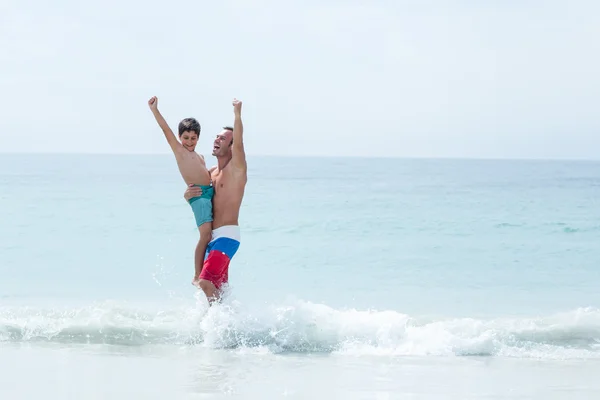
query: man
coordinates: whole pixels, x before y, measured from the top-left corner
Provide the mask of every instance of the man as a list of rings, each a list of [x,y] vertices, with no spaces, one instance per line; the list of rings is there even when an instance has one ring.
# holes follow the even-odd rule
[[[225,127],[217,136],[214,142],[212,155],[217,158],[217,165],[209,170],[214,190],[213,200],[213,222],[211,239],[206,249],[206,254],[199,282],[199,286],[204,292],[210,304],[220,298],[222,286],[228,282],[228,270],[231,259],[238,250],[240,243],[239,213],[247,181],[247,167],[243,139],[243,126],[241,116],[242,102],[234,98],[233,104],[234,110],[234,127]],[[196,186],[189,185],[183,197],[187,200],[202,195],[202,189]]]

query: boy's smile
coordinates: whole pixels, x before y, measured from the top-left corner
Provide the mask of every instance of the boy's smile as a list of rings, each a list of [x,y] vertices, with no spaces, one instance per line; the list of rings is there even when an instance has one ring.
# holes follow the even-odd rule
[[[198,136],[193,131],[192,133],[185,131],[181,136],[181,142],[185,149],[186,148],[189,152],[194,151],[198,140]]]

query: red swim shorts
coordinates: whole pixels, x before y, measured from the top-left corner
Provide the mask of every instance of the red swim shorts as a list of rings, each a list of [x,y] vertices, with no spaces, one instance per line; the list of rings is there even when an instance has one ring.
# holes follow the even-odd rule
[[[215,229],[212,233],[212,239],[209,243],[206,250],[204,264],[199,278],[210,281],[219,289],[223,284],[228,282],[228,272],[230,261],[238,250],[240,243],[239,239],[240,237],[238,226],[229,225]]]

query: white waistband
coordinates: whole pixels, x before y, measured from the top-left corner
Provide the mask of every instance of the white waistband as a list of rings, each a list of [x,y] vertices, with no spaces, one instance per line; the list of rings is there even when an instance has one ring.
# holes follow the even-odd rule
[[[221,237],[231,238],[240,242],[241,234],[240,229],[238,225],[225,225],[213,230],[212,235],[211,241],[217,239]]]

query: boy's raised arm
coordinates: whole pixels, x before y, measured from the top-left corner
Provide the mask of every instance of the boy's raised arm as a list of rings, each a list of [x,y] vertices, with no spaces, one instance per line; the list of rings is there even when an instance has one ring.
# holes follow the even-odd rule
[[[167,123],[158,110],[158,100],[156,96],[154,96],[147,102],[156,120],[163,132],[168,143],[173,151],[174,152],[178,151],[181,147],[181,145],[177,139],[173,132]]]

